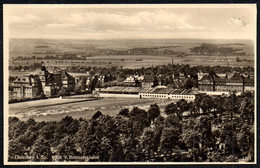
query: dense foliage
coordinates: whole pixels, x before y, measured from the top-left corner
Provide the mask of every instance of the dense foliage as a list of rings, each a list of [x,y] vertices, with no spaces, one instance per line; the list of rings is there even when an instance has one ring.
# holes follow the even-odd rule
[[[96,112],[90,120],[80,118],[76,119],[69,116],[62,119],[58,122],[37,122],[33,119],[22,121],[16,117],[9,117],[9,161],[110,161],[114,162],[121,161],[167,161],[182,162],[186,161],[235,162],[241,160],[250,162],[254,160],[254,99],[252,93],[244,93],[239,96],[234,95],[210,97],[206,95],[198,96],[194,102],[186,102],[184,99],[176,103],[171,103],[163,110],[156,104],[152,104],[148,111],[135,107],[131,110],[127,109],[120,110],[119,114],[114,116],[103,115],[100,111]]]
[[[220,55],[224,56],[231,55],[246,55],[242,48],[237,48],[231,47],[228,45],[222,45],[224,46],[219,45],[215,45],[207,43],[204,43],[200,45],[201,46],[191,48],[191,52],[196,54],[203,55]]]

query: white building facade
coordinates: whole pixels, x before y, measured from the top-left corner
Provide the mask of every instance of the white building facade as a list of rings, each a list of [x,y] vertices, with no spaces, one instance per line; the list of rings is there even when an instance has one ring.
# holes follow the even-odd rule
[[[193,101],[195,100],[196,96],[199,92],[194,91],[190,89],[177,89],[161,88],[157,87],[153,88],[133,87],[110,87],[106,88],[103,88],[96,91],[100,98],[130,98],[149,99],[166,99],[179,100],[184,99],[188,101],[188,102]]]

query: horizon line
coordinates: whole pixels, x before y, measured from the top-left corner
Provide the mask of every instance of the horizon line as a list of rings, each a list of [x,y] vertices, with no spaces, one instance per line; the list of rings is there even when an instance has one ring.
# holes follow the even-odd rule
[[[98,39],[91,39],[75,38],[38,38],[22,37],[9,37],[9,39],[24,39],[41,40],[95,40],[99,41],[104,40],[244,40],[255,41],[254,39],[246,38],[237,39],[237,38],[230,39],[224,38],[223,39],[219,38],[141,38],[137,39],[131,38],[117,38],[119,39],[114,38]]]

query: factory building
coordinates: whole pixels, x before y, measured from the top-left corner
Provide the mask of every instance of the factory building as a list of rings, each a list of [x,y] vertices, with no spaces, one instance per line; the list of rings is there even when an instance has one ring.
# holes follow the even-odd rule
[[[199,94],[199,92],[197,92],[191,89],[177,89],[161,88],[155,87],[157,88],[154,88],[143,90],[139,93],[141,99],[142,98],[148,99],[151,98],[168,99],[179,100],[184,99],[188,101],[194,101],[197,94]]]
[[[116,87],[112,87],[97,89],[96,91],[99,96],[99,97],[106,98],[131,98],[150,99],[166,99],[179,100],[184,99],[188,101],[194,101],[196,96],[196,95],[200,93],[190,89],[174,89],[157,87],[153,88],[133,87],[122,87],[114,86]]]

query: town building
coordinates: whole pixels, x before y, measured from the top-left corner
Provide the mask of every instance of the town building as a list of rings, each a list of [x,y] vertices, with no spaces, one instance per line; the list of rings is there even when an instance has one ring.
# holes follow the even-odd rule
[[[144,88],[140,87],[124,87],[118,86],[115,86],[111,87],[104,88],[98,89],[96,89],[97,94],[98,92],[99,97],[106,98],[139,98],[139,92]]]
[[[17,79],[13,81],[12,85],[13,89],[12,95],[15,97],[22,98],[33,98],[39,96],[43,92],[42,87],[40,79],[38,75],[30,75],[28,76],[18,77]]]
[[[254,79],[252,78],[244,78],[244,91],[254,91],[255,90],[254,83]]]
[[[50,73],[46,68],[44,64],[42,64],[42,69],[41,67],[42,72],[39,73],[40,78],[43,88],[44,94],[48,97],[55,95],[57,95],[60,90],[62,86],[66,87],[70,90],[68,91],[73,91],[73,90],[75,86],[75,78],[68,74],[65,70],[61,70],[57,72]]]
[[[230,92],[234,91],[239,92],[244,92],[244,80],[242,76],[238,73],[234,74],[230,79],[227,79],[225,87],[226,87],[226,91]]]
[[[198,82],[198,89],[201,91],[215,91],[215,83],[214,78],[210,77],[212,76],[206,75],[202,77]]]
[[[254,79],[249,77],[247,78],[246,78],[238,73],[236,73],[229,77],[221,78],[217,76],[218,77],[212,77],[208,75],[203,76],[198,82],[198,89],[201,91],[212,91],[229,92],[233,92],[233,91],[237,92],[254,91]]]
[[[11,94],[15,97],[28,98],[34,98],[41,95],[43,92],[46,97],[54,96],[52,95],[57,95],[60,90],[62,86],[66,87],[70,90],[68,91],[73,91],[75,84],[75,78],[70,75],[64,70],[56,72],[49,72],[43,64],[41,70],[42,71],[39,71],[34,75],[19,77],[11,84],[13,88],[13,93]]]

